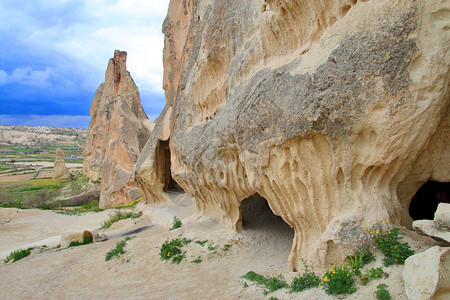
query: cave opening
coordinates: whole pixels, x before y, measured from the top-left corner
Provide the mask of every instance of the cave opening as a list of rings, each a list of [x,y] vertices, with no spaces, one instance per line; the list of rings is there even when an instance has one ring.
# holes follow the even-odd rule
[[[240,221],[242,225],[240,234],[244,239],[248,238],[250,244],[255,243],[260,243],[265,245],[263,253],[253,253],[254,260],[262,259],[263,260],[269,256],[281,265],[285,265],[290,253],[294,236],[294,230],[280,217],[275,215],[269,206],[268,201],[257,193],[252,196],[241,201],[240,209]],[[252,248],[251,251],[259,251]]]
[[[438,204],[442,202],[446,203],[450,203],[450,182],[427,181],[426,183],[422,185],[411,200],[409,208],[409,213],[410,217],[414,220],[419,220],[426,219],[433,220]]]
[[[169,143],[169,140],[165,141],[160,140],[158,143],[157,159],[157,164],[158,174],[159,178],[163,184],[163,188],[164,192],[174,191],[175,192],[183,192],[182,188],[178,184],[173,178],[171,172],[171,158],[170,160],[171,155]]]

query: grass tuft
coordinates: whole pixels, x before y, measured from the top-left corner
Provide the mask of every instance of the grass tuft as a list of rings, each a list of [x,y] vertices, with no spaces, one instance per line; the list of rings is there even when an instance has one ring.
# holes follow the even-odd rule
[[[280,275],[273,277],[266,277],[262,275],[256,273],[252,271],[251,271],[244,275],[243,278],[257,283],[257,284],[262,286],[266,288],[263,293],[266,295],[271,292],[273,292],[280,289],[285,288],[289,286],[281,275]]]
[[[116,243],[116,248],[113,249],[107,252],[105,257],[105,261],[108,261],[112,259],[113,258],[118,258],[126,252],[125,250],[126,242],[131,239],[133,239],[130,237],[126,237],[125,239],[120,241]]]
[[[131,213],[133,212],[123,213],[120,211],[116,211],[116,213],[107,220],[108,221],[103,222],[102,227],[101,225],[100,229],[106,229],[110,227],[114,223],[124,219],[131,218],[138,218],[142,216],[142,212],[135,214]]]
[[[12,262],[15,262],[30,255],[31,251],[34,248],[29,248],[27,249],[19,249],[12,252],[8,255],[4,261],[6,263],[7,263],[12,260]]]
[[[169,227],[169,231],[179,228],[182,226],[182,223],[180,219],[179,219],[175,216],[174,215],[172,226],[170,229]]]

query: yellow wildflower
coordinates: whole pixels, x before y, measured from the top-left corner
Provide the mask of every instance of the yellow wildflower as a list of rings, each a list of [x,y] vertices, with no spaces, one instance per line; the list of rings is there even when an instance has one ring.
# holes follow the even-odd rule
[[[324,277],[324,281],[327,282],[328,280],[328,278],[326,277]]]

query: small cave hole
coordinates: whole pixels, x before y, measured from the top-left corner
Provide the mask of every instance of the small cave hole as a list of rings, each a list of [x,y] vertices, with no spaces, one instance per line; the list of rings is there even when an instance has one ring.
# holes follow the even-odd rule
[[[409,210],[409,214],[413,220],[419,220],[426,219],[433,220],[438,204],[442,202],[445,203],[450,203],[450,182],[427,181],[426,183],[421,186],[412,199],[410,203]]]
[[[157,158],[157,173],[159,178],[164,185],[163,189],[165,193],[171,191],[179,192],[183,191],[179,184],[174,180],[171,174],[171,155],[170,151],[169,140],[165,141],[160,140],[158,144]]]
[[[267,200],[258,194],[252,196],[243,200],[240,206],[240,213],[242,224],[242,234],[247,237],[253,242],[264,243],[268,250],[260,255],[270,255],[278,258],[281,264],[285,264],[290,253],[294,236],[294,230],[280,217],[275,215],[269,206]]]

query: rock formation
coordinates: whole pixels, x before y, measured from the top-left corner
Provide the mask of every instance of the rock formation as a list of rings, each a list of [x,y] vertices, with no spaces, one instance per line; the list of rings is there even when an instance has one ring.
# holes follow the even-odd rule
[[[65,179],[70,178],[70,173],[68,169],[65,164],[64,157],[64,152],[59,148],[57,148],[56,153],[56,159],[55,159],[53,175],[53,179]]]
[[[450,246],[450,204],[446,203],[440,203],[436,211],[435,215],[434,220],[418,220],[414,221],[412,225],[414,229],[423,234],[430,236],[439,241],[444,243],[448,246]]]
[[[353,228],[372,224],[377,220],[389,220],[395,225],[411,226],[412,220],[408,213],[411,199],[422,184],[428,181],[450,182],[450,171],[449,51],[450,1],[401,0],[359,1],[355,0],[307,1],[288,0],[228,1],[172,0],[163,27],[165,38],[164,63],[164,86],[167,103],[135,167],[135,178],[148,203],[164,203],[169,200],[165,192],[173,180],[193,197],[198,212],[221,220],[233,231],[241,228],[240,202],[256,193],[265,198],[273,212],[296,230],[289,261],[293,270],[301,265],[302,258],[317,266],[337,263],[345,257],[343,249]]]
[[[133,168],[140,152],[144,146],[154,124],[149,121],[140,103],[140,97],[138,89],[126,68],[127,53],[116,50],[113,57],[109,61],[105,77],[105,83],[101,84],[96,92],[90,109],[91,119],[89,126],[87,139],[84,151],[83,172],[92,180],[101,179],[100,207],[123,204],[131,202],[139,197],[139,191],[131,178]]]
[[[449,299],[450,295],[450,248],[435,246],[421,253],[409,257],[405,262],[405,266],[403,272],[403,276],[405,287],[405,292],[408,298],[412,300],[431,299]]]

